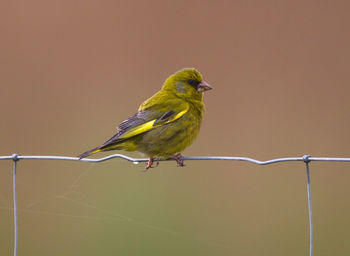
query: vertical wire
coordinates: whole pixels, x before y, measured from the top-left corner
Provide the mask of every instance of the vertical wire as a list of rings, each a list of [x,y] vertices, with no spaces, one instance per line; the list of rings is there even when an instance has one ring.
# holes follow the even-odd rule
[[[18,236],[17,229],[17,201],[16,184],[16,173],[17,163],[17,159],[14,159],[13,174],[13,207],[14,225],[14,256],[17,256],[17,234]]]
[[[313,223],[312,212],[311,197],[310,180],[309,161],[308,159],[305,160],[307,175],[307,186],[308,204],[309,222],[310,243],[309,248],[309,255],[312,256],[313,256]]]

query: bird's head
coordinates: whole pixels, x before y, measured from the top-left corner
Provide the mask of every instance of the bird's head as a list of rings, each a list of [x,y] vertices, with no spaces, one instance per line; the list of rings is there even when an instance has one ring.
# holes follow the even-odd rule
[[[168,78],[165,82],[163,86],[163,90],[169,91],[176,94],[178,96],[184,98],[196,99],[201,100],[202,98],[202,92],[213,89],[209,84],[204,81],[200,72],[193,68],[185,68],[175,73]]]

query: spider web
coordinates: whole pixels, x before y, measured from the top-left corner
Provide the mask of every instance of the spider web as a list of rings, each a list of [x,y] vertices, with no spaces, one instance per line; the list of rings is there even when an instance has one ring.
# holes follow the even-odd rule
[[[148,229],[156,231],[169,235],[179,237],[182,239],[190,240],[199,242],[201,241],[216,247],[229,249],[233,248],[226,243],[224,245],[221,241],[216,241],[211,239],[194,237],[189,237],[187,234],[152,223],[148,223],[132,217],[123,214],[113,209],[113,211],[108,209],[97,206],[89,202],[83,200],[73,199],[73,194],[77,194],[81,193],[79,190],[83,179],[88,177],[91,173],[96,164],[95,163],[91,163],[88,168],[81,172],[67,187],[63,192],[47,198],[30,203],[23,207],[17,207],[18,213],[26,213],[47,215],[81,219],[97,221],[105,220],[106,221],[115,221],[128,222],[131,224]],[[86,215],[76,214],[72,214],[49,210],[43,210],[35,209],[39,206],[49,202],[55,201],[56,200],[60,200],[71,203],[77,206],[87,209],[92,209],[101,214],[90,214]],[[3,206],[0,205],[0,210],[9,211],[13,211],[13,207]],[[5,196],[0,193],[0,202],[10,201]]]

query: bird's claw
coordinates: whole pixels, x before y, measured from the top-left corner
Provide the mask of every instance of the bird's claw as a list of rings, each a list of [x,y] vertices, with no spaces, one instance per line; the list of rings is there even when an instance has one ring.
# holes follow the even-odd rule
[[[182,154],[181,153],[177,153],[179,154],[169,156],[170,158],[175,160],[177,162],[177,166],[180,167],[181,167],[185,166],[184,161],[182,158],[183,158]]]
[[[179,153],[175,155],[169,155],[169,159],[170,158],[176,161],[178,167],[182,167],[185,166],[182,154],[180,153]],[[153,166],[154,161],[153,157],[150,157],[144,170],[145,171],[146,171],[151,168],[157,167],[159,165],[159,161],[157,161],[155,166]]]

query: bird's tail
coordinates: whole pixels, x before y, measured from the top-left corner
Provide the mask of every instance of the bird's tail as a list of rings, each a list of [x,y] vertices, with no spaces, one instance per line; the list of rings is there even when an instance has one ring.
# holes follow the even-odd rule
[[[94,154],[98,152],[111,150],[116,149],[120,149],[117,145],[123,141],[125,140],[122,140],[118,139],[120,133],[118,133],[116,134],[104,143],[101,145],[94,148],[83,153],[78,156],[80,160],[81,159],[84,158],[92,154]]]
[[[93,154],[94,154],[98,152],[102,151],[101,146],[97,146],[99,147],[96,147],[83,153],[78,156],[79,158],[80,159],[85,158],[90,155]]]

